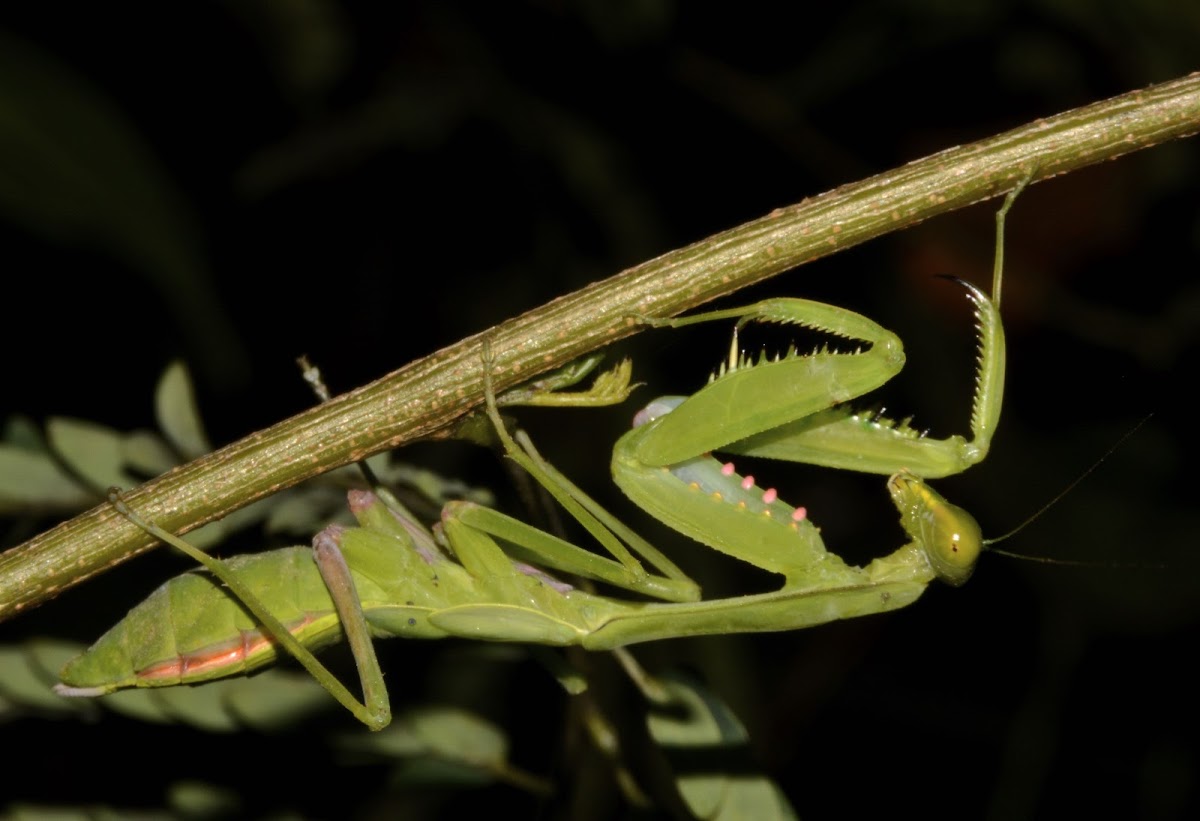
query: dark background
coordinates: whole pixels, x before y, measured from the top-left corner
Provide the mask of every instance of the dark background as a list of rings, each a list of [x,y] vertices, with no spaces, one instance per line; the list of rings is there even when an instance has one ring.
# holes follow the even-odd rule
[[[73,415],[126,429],[152,426],[152,386],[172,357],[189,362],[212,439],[223,444],[301,410],[311,402],[291,360],[309,353],[338,390],[356,386],[459,339],[638,262],[825,190],[962,143],[1194,70],[1200,11],[1178,3],[840,3],[780,18],[773,4],[601,3],[309,3],[180,3],[124,9],[54,2],[4,9],[0,28],[0,247],[3,251],[0,414]],[[964,589],[935,588],[907,611],[790,634],[680,641],[635,650],[653,670],[682,666],[700,673],[747,724],[753,755],[805,818],[871,817],[900,808],[935,818],[1055,818],[1065,814],[1157,819],[1195,817],[1200,760],[1192,669],[1198,610],[1192,386],[1197,372],[1200,152],[1183,140],[1038,185],[1023,196],[1011,215],[1004,311],[1010,347],[1004,422],[987,462],[938,486],[994,536],[1016,526],[1073,480],[1148,412],[1155,415],[1087,480],[1005,547],[1096,566],[1047,566],[988,555]],[[0,726],[11,759],[0,782],[0,806],[15,802],[157,807],[166,785],[187,778],[232,785],[252,815],[282,806],[312,817],[487,808],[548,817],[622,815],[604,776],[562,764],[567,709],[550,679],[531,662],[500,665],[487,712],[510,737],[518,764],[560,779],[562,794],[546,806],[507,786],[465,791],[443,806],[441,792],[388,792],[386,768],[339,769],[294,736],[211,736],[195,730],[149,728],[111,715],[89,725],[22,715]],[[905,339],[910,364],[881,401],[939,436],[967,429],[974,344],[964,298],[932,275],[951,272],[988,286],[993,249],[991,202],[817,262],[728,302],[788,294],[833,301],[870,315]],[[723,355],[727,329],[647,333],[624,345],[645,388],[622,409],[522,414],[541,451],[674,555],[712,592],[738,592],[728,564],[650,523],[607,488],[607,451],[638,404],[658,393],[691,393]],[[859,561],[891,551],[901,538],[880,481],[776,464],[762,469],[820,523],[830,548]],[[87,641],[183,563],[161,555],[83,587],[0,629],[5,644],[48,633]],[[423,674],[446,648],[389,643],[384,661],[396,707],[451,699]],[[496,461],[463,445],[413,447],[402,458],[505,491]],[[24,141],[31,116],[44,131]]]

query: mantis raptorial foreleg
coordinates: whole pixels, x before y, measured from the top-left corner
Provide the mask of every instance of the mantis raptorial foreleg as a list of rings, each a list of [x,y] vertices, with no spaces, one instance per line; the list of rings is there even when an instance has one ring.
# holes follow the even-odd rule
[[[779,630],[896,607],[915,599],[935,575],[957,585],[967,580],[984,543],[971,515],[944,500],[923,479],[961,472],[986,457],[1002,409],[1005,351],[998,310],[979,289],[963,282],[977,311],[980,341],[979,366],[971,416],[971,438],[932,439],[878,417],[852,411],[843,403],[883,384],[900,370],[904,361],[900,339],[870,320],[843,308],[797,299],[782,299],[653,324],[673,327],[735,317],[738,326],[761,321],[793,323],[861,343],[853,353],[823,352],[754,363],[738,354],[736,332],[729,362],[704,389],[689,397],[665,397],[649,404],[613,449],[613,479],[635,503],[677,530],[720,551],[786,577],[780,592],[728,602],[646,606],[636,613],[617,616],[582,640],[585,646],[604,647],[670,635],[717,631],[724,625],[743,630]],[[795,509],[709,455],[714,450],[779,458],[866,472],[889,473],[888,487],[911,544],[863,569],[848,567],[826,549],[803,508]],[[623,555],[609,544],[619,523],[537,456],[531,445],[509,437],[490,402],[493,421],[509,455],[524,466],[616,556]],[[997,216],[997,260],[994,287],[1000,283],[1004,218],[1024,182],[1009,195]],[[479,512],[472,525],[499,521],[495,512]],[[672,622],[659,622],[660,607],[670,608]]]

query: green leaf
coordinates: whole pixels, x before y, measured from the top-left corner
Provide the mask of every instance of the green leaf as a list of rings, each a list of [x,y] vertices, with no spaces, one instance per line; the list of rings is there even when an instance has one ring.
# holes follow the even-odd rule
[[[172,361],[164,372],[158,384],[155,396],[156,419],[167,439],[186,460],[195,459],[210,452],[212,448],[203,427],[196,404],[194,389],[187,367],[181,361]]]
[[[228,682],[239,686],[231,687],[225,700],[229,711],[245,726],[268,732],[292,726],[305,717],[321,712],[336,709],[338,705],[315,679],[306,673],[285,670],[271,669],[250,678],[232,679]]]
[[[0,441],[8,445],[31,451],[44,452],[48,450],[44,438],[41,433],[40,426],[31,419],[23,415],[17,414],[8,418],[5,422]]]
[[[241,799],[235,791],[202,781],[192,780],[182,780],[167,786],[167,801],[170,807],[183,818],[193,819],[216,818],[226,818],[236,815],[241,808]]]
[[[500,731],[489,722],[463,710],[446,707],[428,707],[414,710],[398,717],[387,729],[368,735],[356,735],[345,740],[346,748],[359,752],[369,752],[391,757],[427,755],[480,768],[492,767],[504,763],[507,753],[507,743]]]
[[[136,689],[121,690],[95,700],[104,707],[127,717],[154,723],[183,723],[211,732],[225,733],[249,727],[265,732],[277,731],[294,725],[309,716],[337,707],[324,689],[307,674],[288,670],[271,668],[249,677],[233,677],[195,686]]]
[[[648,730],[670,760],[675,771],[680,794],[690,811],[699,818],[723,821],[727,819],[795,819],[796,815],[778,786],[759,772],[749,754],[747,733],[734,713],[707,688],[697,682],[678,676],[662,678],[659,683],[668,696],[666,703],[657,704],[647,717]]]
[[[91,705],[74,703],[55,694],[51,688],[57,680],[56,673],[63,663],[81,648],[77,645],[43,639],[35,639],[18,646],[0,646],[0,715],[20,715],[33,711],[61,716],[65,716],[92,709]]]
[[[65,417],[55,417],[47,422],[47,432],[50,445],[71,469],[97,491],[102,491],[110,487],[127,487],[139,483],[138,479],[125,472],[124,435],[108,427],[88,421]]]
[[[507,760],[508,744],[502,732],[492,723],[459,708],[432,706],[418,708],[396,718],[390,726],[377,733],[361,733],[341,737],[341,747],[348,752],[403,760],[397,776],[402,783],[454,785],[482,785],[499,780],[528,791],[544,794],[552,789],[546,780],[513,767]]]
[[[225,704],[225,688],[211,685],[184,687],[165,687],[142,691],[151,696],[164,713],[174,720],[211,732],[233,732],[241,728],[237,717],[230,713]]]
[[[176,455],[166,443],[157,435],[148,431],[135,431],[124,436],[120,446],[120,451],[123,464],[142,476],[156,476],[169,470],[179,463]]]
[[[325,484],[310,483],[272,497],[273,502],[265,518],[263,530],[270,534],[302,535],[307,538],[332,521],[336,517],[343,517],[346,512],[346,496],[343,488]]]
[[[95,496],[62,468],[50,454],[8,445],[0,445],[0,515],[37,512],[66,512],[80,509],[95,501]]]

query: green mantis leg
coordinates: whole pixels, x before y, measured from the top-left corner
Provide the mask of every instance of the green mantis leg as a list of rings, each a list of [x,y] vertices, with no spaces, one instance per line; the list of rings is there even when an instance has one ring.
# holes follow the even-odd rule
[[[737,331],[729,364],[711,383],[632,441],[631,457],[648,466],[673,464],[711,450],[889,475],[903,468],[929,479],[960,472],[986,457],[1002,406],[1004,371],[1004,338],[998,312],[979,288],[959,280],[976,309],[980,342],[979,366],[971,420],[972,437],[929,438],[908,427],[871,413],[851,410],[844,403],[882,385],[900,371],[905,359],[899,339],[867,318],[844,309],[798,299],[777,299],[746,307],[654,323],[675,326],[737,317],[739,328],[750,322],[773,322],[797,324],[868,345],[850,353],[822,352],[807,356],[790,355],[771,362],[752,362],[736,355]]]
[[[453,517],[485,530],[498,525],[503,532],[489,531],[504,539],[510,530],[523,533],[519,543],[537,551],[536,559],[550,566],[617,584],[625,588],[676,601],[695,600],[700,595],[697,586],[667,557],[615,518],[540,456],[526,435],[518,434],[521,444],[514,440],[500,414],[492,385],[490,344],[486,339],[483,344],[484,384],[487,414],[507,455],[521,466],[618,560],[623,569],[615,574],[595,575],[587,570],[586,566],[596,567],[594,555],[511,518],[477,506],[455,506],[449,511]],[[651,576],[630,552],[630,546],[665,576]],[[559,557],[567,557],[572,567],[564,567]]]
[[[976,311],[979,340],[978,368],[970,422],[971,438],[956,435],[937,440],[873,413],[850,410],[844,403],[884,383],[898,372],[905,361],[899,339],[870,320],[846,309],[798,299],[769,300],[750,306],[673,319],[642,320],[657,327],[678,327],[715,320],[738,319],[728,363],[709,385],[685,401],[680,400],[644,431],[631,435],[625,457],[647,467],[672,465],[709,451],[764,457],[886,475],[905,470],[926,479],[956,474],[985,459],[1001,414],[1005,373],[1005,341],[998,308],[1002,280],[1005,219],[1011,206],[1033,177],[1029,174],[1008,194],[996,217],[996,242],[992,301],[978,288],[959,279]],[[868,345],[851,353],[820,352],[810,356],[789,355],[773,362],[751,362],[737,353],[737,330],[749,322],[789,322]]]
[[[372,730],[382,729],[391,722],[389,698],[370,636],[370,632],[347,564],[335,542],[319,537],[314,540],[314,559],[329,591],[357,665],[364,692],[364,702],[359,702],[349,691],[286,627],[236,573],[179,537],[142,518],[128,508],[114,488],[110,493],[110,501],[122,515],[163,542],[171,545],[202,565],[228,588],[231,593],[260,623],[269,637],[283,647],[341,704]],[[91,695],[95,693],[73,692],[74,688],[59,685],[56,689],[61,695]]]

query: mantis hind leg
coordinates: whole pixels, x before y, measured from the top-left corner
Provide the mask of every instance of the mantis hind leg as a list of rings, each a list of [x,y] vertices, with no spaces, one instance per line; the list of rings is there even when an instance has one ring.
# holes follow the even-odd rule
[[[128,508],[115,488],[109,494],[110,501],[119,512],[133,523],[165,543],[171,545],[202,565],[228,588],[230,594],[258,620],[266,634],[290,653],[332,696],[372,730],[380,730],[391,722],[389,699],[364,615],[349,569],[335,542],[321,539],[324,531],[314,541],[314,559],[329,590],[358,667],[364,693],[364,702],[359,702],[339,680],[303,645],[242,580],[223,563],[209,556],[174,534],[143,518]]]

